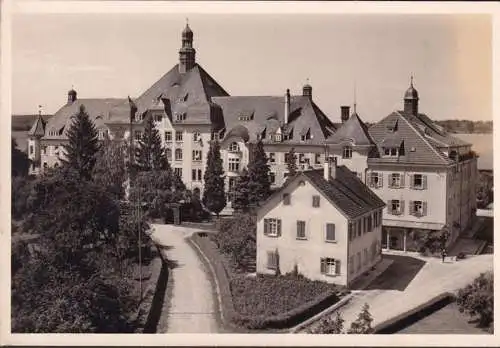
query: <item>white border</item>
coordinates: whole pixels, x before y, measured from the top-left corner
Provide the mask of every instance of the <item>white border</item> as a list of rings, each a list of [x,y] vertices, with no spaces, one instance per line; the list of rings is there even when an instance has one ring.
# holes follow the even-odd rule
[[[499,45],[500,21],[500,5],[492,2],[484,3],[450,2],[414,3],[392,2],[379,3],[371,2],[351,2],[337,3],[329,2],[191,2],[131,1],[47,1],[1,0],[1,97],[0,108],[1,112],[0,125],[6,133],[10,130],[11,116],[11,35],[10,17],[13,12],[26,13],[197,13],[211,14],[224,13],[243,13],[262,14],[269,13],[292,14],[316,14],[320,13],[357,14],[474,14],[484,13],[493,15],[493,110],[494,120],[499,115],[500,91]],[[474,346],[478,347],[494,345],[499,342],[498,333],[491,335],[377,335],[358,336],[342,335],[333,337],[329,335],[313,335],[289,334],[285,335],[263,334],[242,335],[234,334],[209,335],[203,334],[112,335],[32,334],[10,334],[10,271],[10,201],[8,193],[10,189],[10,172],[9,165],[1,165],[2,173],[0,184],[0,208],[2,213],[1,244],[4,249],[1,275],[6,280],[2,283],[2,295],[0,304],[2,309],[0,340],[0,344],[23,345],[119,345],[124,346],[171,345],[190,346],[198,344],[209,345],[240,345],[249,346],[260,345],[273,346],[277,345],[308,346],[314,345],[331,346],[339,345],[374,346]],[[10,163],[10,140],[8,136],[1,136],[0,143],[2,164]],[[500,148],[500,139],[494,138],[495,148]],[[499,313],[498,299],[495,304],[495,313]],[[499,253],[498,244],[495,248],[495,256]],[[495,187],[499,187],[500,182],[495,179]],[[497,134],[497,126],[494,126],[494,134]],[[497,278],[495,289],[499,288]],[[500,330],[497,323],[496,331]]]

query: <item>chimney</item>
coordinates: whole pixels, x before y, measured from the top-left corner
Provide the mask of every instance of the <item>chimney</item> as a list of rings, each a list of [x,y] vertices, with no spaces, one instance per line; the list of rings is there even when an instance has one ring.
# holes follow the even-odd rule
[[[288,122],[290,111],[290,91],[288,88],[286,91],[285,98],[285,102],[284,119],[284,124],[288,124]]]
[[[324,179],[328,181],[331,179],[335,179],[336,177],[336,173],[337,161],[336,157],[331,157],[329,158],[325,158],[324,167]]]
[[[350,115],[350,106],[341,106],[341,119],[342,123],[346,122],[349,119]]]

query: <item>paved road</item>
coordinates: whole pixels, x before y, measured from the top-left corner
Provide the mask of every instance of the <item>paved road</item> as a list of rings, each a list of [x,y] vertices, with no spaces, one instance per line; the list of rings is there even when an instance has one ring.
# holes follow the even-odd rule
[[[172,265],[170,276],[173,281],[173,287],[170,310],[167,316],[168,329],[167,333],[217,333],[217,326],[214,311],[214,304],[211,285],[207,277],[204,266],[193,249],[184,238],[199,230],[171,225],[157,225],[153,226],[153,239],[163,246],[168,258]]]
[[[379,286],[370,286],[368,290],[354,291],[353,299],[345,306],[340,309],[345,322],[344,327],[349,329],[351,322],[355,320],[364,303],[368,303],[374,320],[372,327],[408,311],[420,305],[445,292],[453,292],[468,284],[482,272],[493,270],[493,255],[474,255],[462,261],[441,263],[441,259],[414,257],[426,262],[411,281],[402,288],[397,276],[393,274],[384,281],[379,282]],[[390,285],[390,278],[395,280],[395,284]]]

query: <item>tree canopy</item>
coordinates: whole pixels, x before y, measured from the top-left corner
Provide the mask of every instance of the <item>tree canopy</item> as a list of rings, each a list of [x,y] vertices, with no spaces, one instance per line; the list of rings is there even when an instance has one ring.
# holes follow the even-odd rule
[[[240,174],[233,189],[233,193],[232,208],[239,211],[246,212],[249,207],[249,192],[250,194],[249,185],[249,177],[248,172],[245,167]]]
[[[267,199],[271,193],[271,185],[269,176],[270,168],[268,163],[268,159],[265,153],[263,144],[260,138],[253,148],[252,155],[248,167],[249,177],[249,181],[248,185],[249,189],[249,204],[253,207],[259,206],[261,202]]]
[[[481,273],[471,284],[459,290],[457,297],[457,302],[460,312],[465,312],[474,319],[478,318],[479,326],[493,329],[492,325],[494,317],[494,281],[492,272]]]
[[[220,146],[218,140],[213,140],[210,144],[210,148],[208,154],[206,168],[204,175],[204,188],[202,201],[205,207],[210,211],[218,215],[226,205],[226,199],[224,187],[224,175],[223,164],[220,152]]]
[[[162,145],[160,134],[154,123],[153,117],[149,115],[145,120],[145,126],[144,131],[136,149],[136,164],[139,170],[143,171],[156,170],[163,170],[170,169],[170,166],[166,157],[165,151]]]

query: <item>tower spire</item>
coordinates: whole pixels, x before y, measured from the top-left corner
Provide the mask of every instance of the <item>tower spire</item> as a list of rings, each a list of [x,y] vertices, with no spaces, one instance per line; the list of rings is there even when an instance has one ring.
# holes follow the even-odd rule
[[[193,32],[189,26],[189,21],[186,17],[186,25],[182,33],[182,45],[179,51],[179,73],[185,73],[192,69],[196,65],[195,56],[196,52],[193,46]]]

